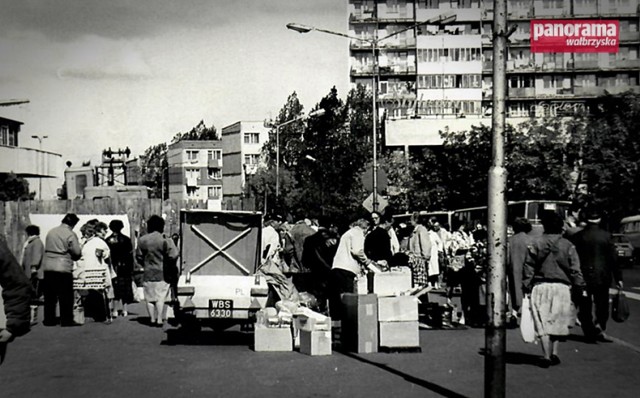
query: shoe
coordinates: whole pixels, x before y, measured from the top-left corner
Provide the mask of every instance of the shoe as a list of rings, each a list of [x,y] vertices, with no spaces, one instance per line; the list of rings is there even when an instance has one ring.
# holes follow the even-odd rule
[[[594,339],[598,342],[605,343],[611,343],[614,341],[608,337],[603,333],[601,333]]]
[[[560,358],[556,355],[551,355],[550,360],[550,364],[553,366],[559,365],[561,362]]]
[[[118,316],[118,311],[113,311],[112,313],[112,317],[115,318],[119,317]]]
[[[538,363],[538,366],[541,368],[548,368],[553,364],[551,359],[543,358],[542,357]]]
[[[127,317],[128,316],[128,312],[127,311],[123,311],[122,315],[123,317]]]

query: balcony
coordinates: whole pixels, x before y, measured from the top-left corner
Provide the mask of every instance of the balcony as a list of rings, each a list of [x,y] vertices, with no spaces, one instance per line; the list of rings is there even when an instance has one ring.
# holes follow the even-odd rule
[[[208,159],[208,164],[206,165],[210,168],[222,168],[222,159]]]
[[[636,42],[640,41],[640,32],[632,32],[622,31],[619,33],[620,37],[620,42]]]
[[[372,43],[367,41],[357,40],[351,40],[350,43],[350,49],[353,50],[367,50],[371,51],[372,49]]]
[[[408,38],[392,40],[390,38],[388,41],[386,40],[379,44],[379,48],[388,50],[395,49],[399,49],[416,48],[416,38],[412,37],[408,37]]]
[[[365,10],[360,13],[354,13],[350,14],[349,18],[349,22],[352,23],[365,23],[372,22],[376,21],[375,14],[373,10],[372,9],[369,9]]]
[[[416,73],[416,69],[414,65],[400,64],[394,64],[396,65],[391,65],[379,68],[379,75],[407,75]]]
[[[605,65],[601,68],[606,70],[609,69],[636,69],[640,68],[640,60],[636,59],[632,60],[616,60],[611,62],[610,61],[608,65]]]
[[[581,70],[586,70],[597,69],[599,68],[598,61],[596,60],[593,60],[589,61],[575,61],[574,64],[574,69]]]
[[[29,148],[5,146],[0,146],[0,173],[7,173],[11,172],[22,177],[62,177],[63,172],[62,165],[62,156],[56,153]]]
[[[599,96],[604,94],[604,92],[605,88],[599,87],[574,87],[573,91],[576,96],[594,97]]]
[[[535,97],[535,88],[531,87],[526,87],[522,88],[508,88],[508,97],[510,97],[510,99],[517,98],[526,98]]]

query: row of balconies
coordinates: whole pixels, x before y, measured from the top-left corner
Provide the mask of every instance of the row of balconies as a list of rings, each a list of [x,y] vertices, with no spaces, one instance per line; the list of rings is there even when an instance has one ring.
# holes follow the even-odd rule
[[[635,5],[630,2],[629,6],[620,6],[601,4],[599,8],[596,5],[579,7],[575,6],[572,13],[569,7],[563,8],[545,8],[539,7],[508,9],[508,20],[518,20],[551,17],[570,17],[574,18],[581,17],[587,18],[600,17],[617,17],[634,16],[640,11],[640,6]],[[493,20],[493,9],[484,9],[481,14],[483,20]]]
[[[379,75],[407,75],[416,74],[416,69],[415,65],[399,64],[384,66],[380,66],[378,72]],[[362,66],[356,66],[351,68],[350,73],[353,76],[363,76],[372,75],[374,72],[374,67],[371,65],[366,65]]]
[[[526,63],[520,63],[513,61],[507,61],[507,65],[506,69],[507,73],[525,73],[548,72],[597,72],[623,70],[634,70],[640,68],[640,59],[632,60],[619,60],[611,61],[605,64],[596,60],[588,61],[581,61],[569,60],[564,63],[558,62],[545,62],[539,65],[532,62]],[[484,61],[482,67],[485,74],[493,71],[493,63],[490,61]]]
[[[640,42],[640,32],[621,31],[619,34],[619,40],[621,44]],[[509,47],[529,47],[531,44],[530,39],[530,35],[521,35],[510,38]],[[481,38],[481,42],[483,47],[492,47],[493,45],[492,37],[490,33],[483,33]]]
[[[622,86],[581,87],[575,86],[571,88],[537,88],[533,87],[521,88],[508,88],[507,95],[508,99],[512,100],[517,99],[536,99],[550,97],[557,97],[564,98],[572,96],[575,97],[597,97],[605,94],[605,91],[611,94],[619,94],[629,90],[640,94],[640,86],[636,86],[620,85]],[[493,96],[493,91],[490,87],[482,90],[482,96],[483,100],[490,100]]]
[[[378,44],[378,48],[387,50],[394,49],[399,49],[416,48],[416,37],[407,37],[405,38],[390,38]],[[372,43],[363,38],[363,40],[350,40],[350,50],[372,50]]]

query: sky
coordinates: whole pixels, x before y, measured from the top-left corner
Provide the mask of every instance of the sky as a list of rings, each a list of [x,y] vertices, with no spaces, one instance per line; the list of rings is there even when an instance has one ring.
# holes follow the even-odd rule
[[[347,32],[347,0],[81,0],[5,0],[0,18],[0,100],[29,99],[29,104],[0,108],[0,116],[23,122],[19,146],[38,148],[38,141],[32,135],[49,136],[42,144],[42,149],[62,154],[63,162],[70,160],[76,165],[85,160],[98,164],[103,149],[129,147],[136,156],[150,146],[169,141],[177,132],[186,132],[203,120],[207,126],[214,125],[218,130],[239,120],[262,120],[275,117],[291,93],[296,92],[307,112],[336,85],[340,97],[346,98],[348,87],[348,39],[317,32],[300,34],[286,28],[286,23],[295,22],[338,32]]]

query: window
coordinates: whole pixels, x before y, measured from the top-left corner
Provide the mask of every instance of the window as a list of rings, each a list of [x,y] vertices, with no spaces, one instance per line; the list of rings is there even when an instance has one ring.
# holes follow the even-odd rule
[[[8,135],[8,146],[15,147],[17,146],[17,134],[15,131],[11,131]]]
[[[244,155],[244,163],[248,165],[257,165],[259,160],[259,155],[257,154],[248,154]]]
[[[222,158],[222,150],[217,149],[215,150],[208,150],[208,160],[221,160]]]
[[[8,145],[8,135],[9,131],[8,130],[8,126],[0,126],[0,145]]]
[[[398,0],[387,0],[387,9],[389,13],[398,13],[399,11],[399,9]]]
[[[247,144],[259,144],[259,133],[255,132],[246,132],[248,133],[244,133],[244,143]]]
[[[208,198],[220,199],[222,195],[222,187],[220,186],[210,186],[212,187],[208,187]]]
[[[187,150],[186,152],[187,160],[193,161],[198,159],[198,157],[199,151],[193,150]]]
[[[192,180],[196,179],[200,177],[200,173],[199,169],[195,168],[188,168],[186,169],[185,170],[185,177],[188,179],[192,179]]]
[[[208,177],[211,179],[218,180],[222,179],[222,173],[220,169],[216,168],[208,168]]]
[[[199,187],[187,186],[186,189],[187,197],[191,199],[195,199],[199,197],[199,191],[200,191]]]

